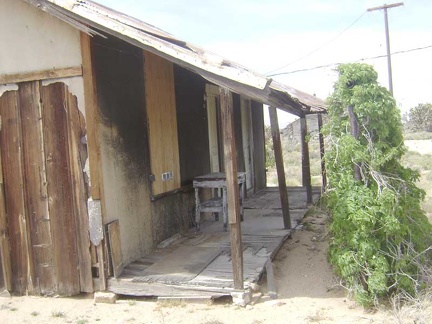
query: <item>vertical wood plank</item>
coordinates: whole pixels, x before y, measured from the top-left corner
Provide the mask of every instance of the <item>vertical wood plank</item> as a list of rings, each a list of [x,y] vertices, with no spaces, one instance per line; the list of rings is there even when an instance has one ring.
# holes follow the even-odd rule
[[[83,72],[84,90],[85,110],[87,130],[87,141],[89,158],[89,162],[91,182],[91,197],[96,200],[101,200],[101,177],[100,173],[101,167],[101,153],[99,137],[99,126],[100,120],[97,97],[96,85],[92,62],[91,49],[91,43],[90,36],[82,32],[81,33],[81,47]]]
[[[67,92],[63,83],[56,83],[42,88],[42,100],[43,106],[42,113],[44,128],[44,139],[48,185],[49,207],[52,237],[54,252],[54,262],[57,274],[57,292],[62,295],[72,295],[80,293],[80,285],[78,271],[78,257],[77,246],[72,187],[70,176],[69,154],[68,147],[67,106]]]
[[[33,292],[33,283],[34,275],[32,266],[31,249],[29,249],[30,239],[28,235],[28,220],[26,216],[24,196],[24,186],[22,156],[21,120],[19,110],[19,96],[17,91],[5,93],[2,97],[3,105],[1,110],[2,122],[2,129],[0,133],[0,139],[2,151],[6,201],[6,208],[8,220],[8,231],[11,248],[11,265],[13,276],[12,283],[13,291],[23,294],[27,292]]]
[[[37,80],[36,82],[21,83],[19,92],[22,127],[23,157],[23,164],[26,183],[25,190],[26,211],[30,221],[31,229],[30,233],[34,258],[36,281],[35,285],[39,293],[50,295],[55,292],[56,280],[56,275],[53,260],[53,253],[50,226],[48,203],[47,183],[43,139],[43,135],[42,114],[40,100],[40,84]]]
[[[124,267],[122,256],[121,246],[120,231],[119,221],[117,220],[108,224],[107,227],[109,246],[109,252],[110,252],[113,271],[113,277],[118,278],[122,272]]]
[[[76,225],[76,233],[79,263],[80,285],[82,292],[93,292],[93,282],[91,268],[91,263],[89,230],[89,224],[87,206],[87,195],[83,172],[85,161],[87,156],[81,140],[85,134],[85,122],[83,117],[78,108],[77,98],[70,93],[67,93],[67,97],[68,135],[69,142],[68,142],[70,161],[70,172],[72,187],[72,196],[74,204],[74,209]]]
[[[306,139],[307,133],[307,122],[305,116],[301,116],[300,119],[301,144],[302,154],[302,181],[303,185],[306,189],[307,200],[307,204],[312,204],[312,192],[311,177],[310,164],[309,147],[308,143]]]
[[[100,132],[99,128],[100,122],[100,114],[98,106],[98,102],[96,84],[96,78],[92,61],[91,40],[90,36],[81,31],[81,47],[83,70],[85,108],[87,131],[87,141],[89,160],[91,183],[91,195],[92,199],[101,201],[102,215],[103,223],[106,214],[105,209],[105,202],[103,188],[103,180],[100,141]],[[96,250],[97,254],[99,269],[99,290],[106,290],[107,268],[105,250],[106,241],[102,240]]]
[[[322,114],[318,114],[317,117],[318,126],[319,132],[319,139],[320,153],[321,165],[322,185],[322,191],[323,189],[324,191],[327,186],[326,172],[324,156],[325,156],[324,137],[322,131],[323,124],[322,119]]]
[[[2,130],[0,130],[0,250],[2,271],[4,288],[9,291],[12,291],[12,273],[11,256],[10,254],[11,250],[11,246],[9,240],[7,225],[6,205],[5,196],[5,187],[3,173],[3,169],[2,154],[6,149],[3,145],[2,135]],[[13,95],[6,93],[0,99],[0,116],[2,116],[2,121],[5,122],[3,111],[9,108],[8,103],[10,99],[7,97],[13,97]]]
[[[153,193],[155,195],[176,189],[180,187],[180,173],[177,122],[174,81],[174,69],[172,63],[147,51],[144,51],[144,68],[145,80],[146,108],[148,120],[151,169],[155,177],[155,181],[152,183]],[[162,173],[173,172],[173,178],[165,181],[162,180]]]
[[[284,226],[285,229],[291,229],[291,220],[289,210],[288,192],[287,191],[285,173],[284,168],[282,151],[280,137],[280,133],[277,114],[277,111],[275,107],[269,107],[269,111],[271,127],[272,134],[273,146],[275,157],[276,166],[278,178],[279,191],[280,195]]]
[[[236,149],[233,108],[229,90],[225,88],[220,88],[221,114],[223,130],[224,155],[226,178],[228,210],[228,215],[230,230],[231,254],[233,273],[234,289],[244,289],[243,276],[243,256],[241,230],[240,210],[239,197],[239,189],[237,175],[237,164]]]

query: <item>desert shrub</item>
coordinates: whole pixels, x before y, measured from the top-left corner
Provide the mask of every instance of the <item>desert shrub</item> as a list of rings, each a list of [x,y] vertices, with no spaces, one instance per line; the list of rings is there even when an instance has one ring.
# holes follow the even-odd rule
[[[357,301],[365,306],[370,305],[387,295],[400,292],[415,295],[422,289],[423,283],[421,274],[430,261],[430,252],[432,227],[421,208],[420,203],[424,197],[424,191],[415,186],[419,176],[418,172],[402,166],[400,160],[406,150],[403,143],[401,116],[393,98],[388,91],[377,84],[377,74],[371,66],[364,64],[343,64],[338,67],[339,78],[334,87],[334,91],[328,100],[328,121],[325,130],[330,147],[325,156],[329,187],[326,199],[332,218],[330,227],[331,241],[329,251],[329,258],[336,271],[345,282],[346,286],[352,291]],[[351,133],[350,119],[347,110],[348,106],[352,108],[359,130],[357,140]],[[355,178],[354,165],[359,172]]]
[[[432,103],[421,103],[409,110],[407,121],[405,125],[407,129],[412,132],[432,132]]]

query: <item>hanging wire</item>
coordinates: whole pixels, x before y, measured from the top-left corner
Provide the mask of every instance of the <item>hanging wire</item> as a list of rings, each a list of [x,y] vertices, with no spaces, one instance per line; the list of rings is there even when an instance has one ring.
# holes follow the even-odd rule
[[[269,74],[279,70],[280,70],[300,61],[306,58],[320,50],[322,48],[334,41],[353,26],[355,24],[368,12],[366,10],[364,13],[355,20],[347,27],[339,33],[334,37],[321,45],[312,51],[305,55],[285,65],[270,71],[266,73],[267,77],[275,74]]]

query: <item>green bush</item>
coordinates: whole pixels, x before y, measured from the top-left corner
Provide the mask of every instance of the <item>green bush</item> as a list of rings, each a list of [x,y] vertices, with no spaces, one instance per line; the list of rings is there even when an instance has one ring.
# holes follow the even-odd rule
[[[422,272],[429,263],[432,228],[420,206],[425,193],[415,185],[420,173],[402,166],[400,160],[406,150],[403,143],[401,117],[394,100],[388,91],[377,84],[377,74],[371,66],[364,64],[343,64],[338,67],[339,78],[334,87],[334,91],[328,100],[328,121],[325,130],[330,146],[325,156],[329,187],[326,199],[332,218],[330,227],[331,241],[329,252],[329,259],[358,302],[365,306],[371,305],[382,297],[392,293],[401,291],[414,295],[422,288]],[[347,106],[352,106],[359,128],[358,139],[351,135],[350,121],[347,112]],[[354,177],[354,164],[360,171],[360,180]]]

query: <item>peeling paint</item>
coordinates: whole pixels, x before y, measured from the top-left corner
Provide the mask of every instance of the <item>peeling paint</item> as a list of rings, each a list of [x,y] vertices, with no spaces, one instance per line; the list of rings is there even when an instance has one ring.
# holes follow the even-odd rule
[[[85,116],[85,111],[84,106],[85,108],[84,91],[83,78],[81,77],[69,77],[67,78],[51,79],[42,81],[42,85],[45,86],[58,82],[62,82],[66,84],[69,88],[69,92],[76,96],[78,101],[78,108],[83,115]]]
[[[19,88],[17,84],[8,84],[4,85],[0,85],[0,98],[5,92],[10,91],[15,91],[19,89],[17,88]]]

